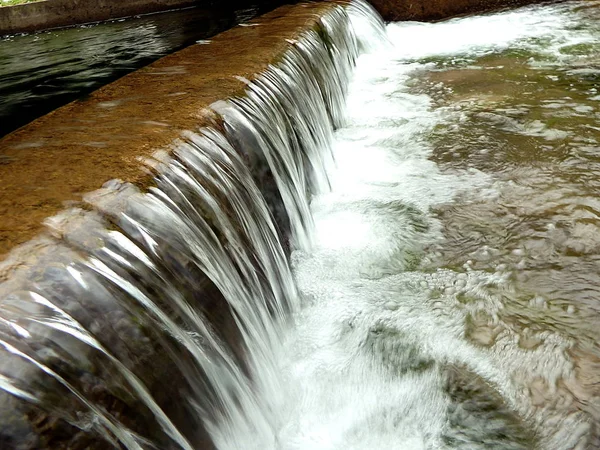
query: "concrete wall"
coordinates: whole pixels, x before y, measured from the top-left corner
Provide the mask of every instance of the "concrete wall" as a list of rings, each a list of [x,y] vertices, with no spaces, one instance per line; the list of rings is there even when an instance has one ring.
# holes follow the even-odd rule
[[[490,10],[507,7],[513,7],[536,3],[541,3],[546,0],[368,0],[382,16],[387,21],[411,20],[420,21],[425,21],[438,20],[463,14]]]
[[[198,4],[199,0],[79,0],[44,0],[38,2],[8,7],[0,7],[0,35],[11,34],[19,32],[32,31],[98,21],[184,7]]]

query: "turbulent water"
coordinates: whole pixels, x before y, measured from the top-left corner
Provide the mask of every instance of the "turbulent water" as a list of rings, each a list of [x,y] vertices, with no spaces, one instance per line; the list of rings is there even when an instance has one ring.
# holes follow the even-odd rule
[[[391,23],[384,29],[367,6],[358,3],[326,13],[318,28],[299,37],[281,60],[248,86],[247,96],[212,105],[224,120],[224,130],[205,129],[182,137],[171,155],[159,153],[149,163],[157,184],[147,193],[115,180],[86,198],[89,210],[72,210],[47,222],[52,235],[30,246],[42,256],[0,287],[0,390],[1,444],[11,448],[58,448],[68,441],[73,448],[184,449],[338,450],[421,449],[600,449],[599,249],[600,97],[600,1],[591,0],[547,5],[429,24]]]
[[[262,437],[249,446],[247,434],[226,448],[379,449],[591,449],[600,448],[600,349],[599,204],[600,146],[600,2],[590,1],[535,7],[433,24],[393,23],[386,26],[390,44],[359,58],[349,93],[347,125],[336,131],[334,149],[335,168],[330,172],[332,191],[312,199],[315,247],[297,250],[293,256],[294,274],[301,293],[302,307],[286,336],[277,377],[283,385],[282,403],[272,402],[280,424],[272,445]]]

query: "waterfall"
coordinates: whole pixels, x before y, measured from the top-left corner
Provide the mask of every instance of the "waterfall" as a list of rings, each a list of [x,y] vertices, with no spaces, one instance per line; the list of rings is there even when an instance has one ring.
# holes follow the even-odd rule
[[[312,195],[328,189],[327,169],[332,163],[331,145],[333,129],[344,124],[345,96],[355,59],[361,51],[383,37],[382,22],[366,3],[357,2],[333,6],[320,18],[318,26],[303,33],[289,47],[278,62],[249,82],[244,96],[218,102],[212,106],[220,118],[214,127],[188,131],[167,151],[158,152],[145,163],[154,181],[148,190],[115,179],[85,197],[85,205],[46,220],[49,233],[15,251],[0,269],[4,281],[0,287],[0,415],[3,425],[0,442],[10,448],[61,448],[68,442],[68,447],[146,449],[236,448],[227,436],[254,435],[276,447],[278,415],[261,401],[261,393],[269,392],[272,399],[279,395],[276,362],[282,330],[298,307],[298,296],[290,268],[290,249],[310,249],[313,222],[309,204]]]

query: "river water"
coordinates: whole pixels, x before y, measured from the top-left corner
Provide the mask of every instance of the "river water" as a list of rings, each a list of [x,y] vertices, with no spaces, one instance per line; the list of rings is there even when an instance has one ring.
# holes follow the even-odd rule
[[[279,396],[264,406],[276,410],[277,432],[250,445],[248,435],[231,439],[223,448],[340,449],[600,449],[600,201],[600,2],[594,0],[539,6],[436,23],[392,23],[386,26],[390,43],[360,57],[349,92],[347,125],[336,131],[334,149],[335,167],[329,172],[333,190],[313,198],[311,207],[315,222],[313,248],[297,250],[292,256],[295,277],[301,292],[302,307],[284,341],[278,374],[265,374],[281,383]]]
[[[17,250],[0,268],[0,354],[0,445],[21,449],[60,448],[194,449],[211,448],[238,450],[523,449],[556,450],[600,448],[599,214],[600,130],[600,0],[550,4],[434,23],[390,23],[384,28],[366,6],[358,2],[329,9],[315,26],[297,38],[279,61],[248,85],[247,96],[213,104],[225,126],[185,132],[169,154],[159,152],[147,163],[156,180],[147,193],[116,179],[84,197],[85,207],[76,206],[45,222],[50,233]]]
[[[196,40],[205,40],[214,35],[269,9],[269,1],[239,6],[229,5],[225,8],[218,6],[191,8],[99,23],[83,25],[70,28],[30,34],[0,37],[0,137],[71,101],[83,98],[92,91],[183,47],[193,44]]]

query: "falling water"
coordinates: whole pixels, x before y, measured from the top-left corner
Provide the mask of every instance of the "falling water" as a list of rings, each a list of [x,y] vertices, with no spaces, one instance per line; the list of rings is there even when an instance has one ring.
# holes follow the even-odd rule
[[[132,449],[157,448],[195,449],[222,445],[232,431],[274,439],[279,425],[276,411],[265,408],[259,394],[271,399],[283,392],[276,377],[263,377],[277,372],[283,331],[300,302],[288,260],[290,248],[310,249],[313,224],[309,203],[310,196],[329,188],[325,169],[331,165],[332,130],[344,121],[344,101],[354,61],[366,43],[359,42],[354,25],[382,33],[382,24],[368,6],[358,3],[330,8],[314,27],[294,40],[279,62],[248,84],[246,96],[216,103],[213,109],[223,117],[221,127],[185,133],[169,152],[159,152],[145,163],[156,179],[146,193],[133,185],[115,180],[85,197],[86,208],[72,209],[47,221],[48,234],[18,250],[4,263],[0,318],[2,448],[113,447]]]
[[[295,39],[279,62],[248,83],[246,95],[212,105],[222,120],[218,127],[187,132],[168,152],[158,152],[145,163],[156,180],[147,192],[115,179],[85,198],[86,205],[47,220],[48,235],[26,245],[4,263],[0,299],[0,384],[1,448],[68,448],[194,449],[215,447],[221,449],[582,449],[600,448],[599,422],[597,300],[597,184],[598,114],[598,2],[593,0],[527,8],[433,24],[394,23],[385,28],[370,7],[360,2],[330,8],[316,27]]]

